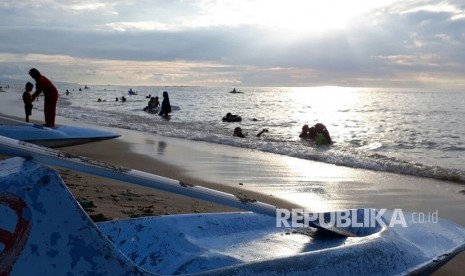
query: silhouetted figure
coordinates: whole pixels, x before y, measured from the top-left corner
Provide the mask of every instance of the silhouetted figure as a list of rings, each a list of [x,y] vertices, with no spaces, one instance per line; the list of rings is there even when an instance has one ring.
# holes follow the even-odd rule
[[[32,114],[32,110],[33,106],[32,101],[33,103],[32,95],[30,94],[33,88],[33,84],[31,82],[27,82],[25,86],[25,90],[22,96],[23,102],[24,102],[25,116],[25,121],[28,122],[29,122],[29,116],[33,115]]]
[[[310,127],[306,124],[302,127],[302,131],[299,137],[303,139],[307,139],[315,141],[316,144],[319,145],[331,144],[332,142],[329,132],[324,124],[320,123],[318,123],[311,127]]]
[[[161,110],[158,115],[163,116],[167,116],[172,112],[171,107],[169,99],[168,93],[169,92],[165,91],[163,93],[163,100],[161,106]]]
[[[59,92],[49,79],[42,75],[35,67],[29,70],[29,74],[36,82],[36,92],[32,96],[33,100],[39,96],[39,94],[43,92],[44,96],[44,110],[45,122],[44,126],[49,127],[55,127],[56,108],[59,95]]]
[[[237,115],[234,115],[228,112],[222,119],[223,122],[240,122],[242,120],[241,116]]]
[[[242,129],[240,127],[236,127],[234,130],[233,136],[235,136],[241,138],[245,138],[246,136],[247,135],[243,134]],[[268,129],[265,129],[261,130],[258,134],[257,132],[256,137],[260,137],[263,133],[268,132]]]

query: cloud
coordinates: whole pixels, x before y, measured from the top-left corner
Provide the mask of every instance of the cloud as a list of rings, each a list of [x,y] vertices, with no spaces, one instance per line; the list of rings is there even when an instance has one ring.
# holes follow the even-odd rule
[[[23,67],[42,65],[62,80],[92,83],[110,82],[113,75],[116,83],[173,84],[224,84],[301,86],[325,84],[396,86],[400,84],[412,86],[447,84],[447,80],[456,80],[458,75],[465,70],[464,32],[465,26],[465,6],[460,0],[437,3],[433,1],[386,1],[386,5],[368,11],[366,6],[345,19],[343,26],[318,29],[318,24],[305,24],[300,14],[306,14],[311,7],[308,1],[295,1],[291,4],[280,1],[147,1],[9,1],[0,2],[0,62],[0,77],[19,77]],[[319,8],[326,17],[339,15],[329,4]],[[276,24],[291,21],[294,25]],[[295,14],[295,21],[290,20]]]

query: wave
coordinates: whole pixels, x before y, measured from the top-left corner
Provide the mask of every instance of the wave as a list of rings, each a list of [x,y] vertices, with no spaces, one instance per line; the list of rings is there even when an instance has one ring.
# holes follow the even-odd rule
[[[157,120],[158,116],[154,117],[146,114],[122,113],[118,110],[98,110],[81,107],[73,106],[68,103],[64,103],[59,110],[59,115],[78,121],[105,126],[134,130],[171,137],[227,145],[237,147],[246,148],[303,159],[349,167],[429,178],[465,184],[465,170],[445,168],[438,166],[431,166],[408,161],[374,152],[385,147],[382,143],[376,142],[364,144],[349,141],[343,145],[322,146],[318,147],[310,142],[290,137],[283,139],[276,138],[271,135],[260,138],[254,137],[254,133],[249,133],[250,138],[244,139],[233,137],[228,127],[220,128],[216,125],[200,122],[184,122],[161,120]],[[454,147],[445,150],[464,151],[464,147]],[[411,145],[397,144],[400,149],[405,148],[411,149]],[[436,145],[428,144],[431,148]]]

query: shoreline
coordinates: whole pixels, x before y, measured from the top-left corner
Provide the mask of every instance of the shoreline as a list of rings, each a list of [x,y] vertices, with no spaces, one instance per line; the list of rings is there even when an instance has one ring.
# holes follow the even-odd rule
[[[73,195],[82,205],[85,210],[95,222],[116,219],[124,219],[143,216],[189,213],[197,213],[243,211],[238,209],[157,190],[151,188],[65,169],[58,167],[54,167],[58,172]],[[57,150],[89,158],[154,174],[184,182],[248,198],[254,199],[285,208],[297,207],[291,203],[256,192],[217,183],[188,175],[181,167],[161,161],[133,151],[130,144],[117,138],[93,143],[60,148]],[[21,118],[0,113],[0,115],[21,121]],[[36,120],[31,120],[31,122],[41,124]],[[74,125],[82,125],[75,122]]]
[[[204,201],[160,191],[150,188],[85,174],[59,169],[60,174],[76,198],[94,202],[97,207],[90,213],[100,213],[111,219],[119,219],[137,216],[157,215],[187,213],[236,211],[240,210]],[[158,161],[146,156],[132,152],[128,144],[117,139],[63,148],[59,150],[101,161],[159,175],[165,177],[200,186],[250,198],[288,208],[293,204],[252,191],[247,191],[238,187],[232,187],[192,177],[185,174],[181,168]]]

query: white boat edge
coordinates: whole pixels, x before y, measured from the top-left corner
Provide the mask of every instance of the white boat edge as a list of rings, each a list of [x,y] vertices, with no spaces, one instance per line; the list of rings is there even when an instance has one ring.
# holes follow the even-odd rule
[[[234,218],[242,222],[234,224],[239,232],[247,228],[246,223],[251,230],[262,228],[268,231],[281,231],[275,227],[271,228],[261,223],[270,221],[270,217],[249,213],[192,214],[155,217],[115,221],[95,225],[79,206],[59,176],[54,170],[21,158],[13,158],[0,162],[1,195],[12,194],[19,198],[23,198],[27,208],[23,208],[26,219],[34,220],[30,229],[29,238],[34,236],[37,240],[23,245],[31,249],[25,257],[21,253],[12,268],[12,275],[21,275],[24,270],[33,268],[36,272],[50,273],[50,263],[54,263],[61,275],[66,271],[75,272],[85,268],[95,272],[98,266],[107,266],[111,275],[125,274],[129,271],[142,275],[150,275],[146,268],[140,267],[127,258],[129,254],[125,254],[116,245],[122,242],[113,237],[109,241],[108,232],[102,231],[105,225],[120,225],[120,231],[130,231],[133,237],[137,237],[137,230],[130,230],[129,225],[146,230],[138,233],[154,234],[146,231],[150,226],[167,224],[169,230],[164,234],[187,235],[198,228],[198,223],[212,226],[222,221],[224,225]],[[222,275],[241,274],[291,275],[305,273],[314,273],[337,274],[344,271],[364,275],[398,275],[424,273],[429,273],[435,270],[465,249],[465,228],[441,219],[437,224],[419,225],[409,224],[409,228],[396,227],[388,228],[365,237],[338,237],[343,239],[343,244],[335,247],[276,258],[271,257],[209,270],[193,272]],[[78,256],[80,268],[72,267],[72,257],[80,251],[70,245],[70,240],[64,240],[59,244],[63,247],[54,247],[52,241],[59,235],[66,237],[67,226],[74,224],[73,231],[68,232],[68,238],[76,234],[80,242],[75,246],[82,249],[82,244],[95,249],[91,256],[85,251]],[[64,265],[56,263],[56,258],[49,256],[53,250],[57,251],[56,255],[68,262]],[[204,265],[204,256],[200,255],[188,262],[193,267],[196,262]],[[365,261],[365,265],[354,266],[353,256]],[[244,231],[242,239],[249,238],[254,231]],[[224,236],[219,235],[219,244],[225,243]],[[37,260],[32,252],[43,252]],[[1,217],[7,217],[8,210],[0,208],[4,212]],[[161,241],[174,242],[170,236]],[[187,237],[191,245],[196,240],[191,237]],[[200,239],[196,241],[198,246],[206,242]],[[42,226],[42,230],[34,229],[36,225]],[[89,263],[100,264],[90,268]],[[250,250],[244,250],[243,254],[250,254]],[[392,213],[386,213],[387,221]],[[61,211],[71,213],[59,215]],[[107,256],[113,256],[114,260],[109,260]],[[215,230],[207,229],[212,235]],[[140,247],[148,245],[140,243]],[[363,246],[357,248],[357,243]],[[205,252],[205,247],[199,251]],[[179,228],[177,233],[174,226]],[[283,267],[287,272],[283,274]],[[300,238],[311,239],[305,236]],[[106,263],[101,264],[98,260]],[[227,248],[221,251],[226,252]]]

